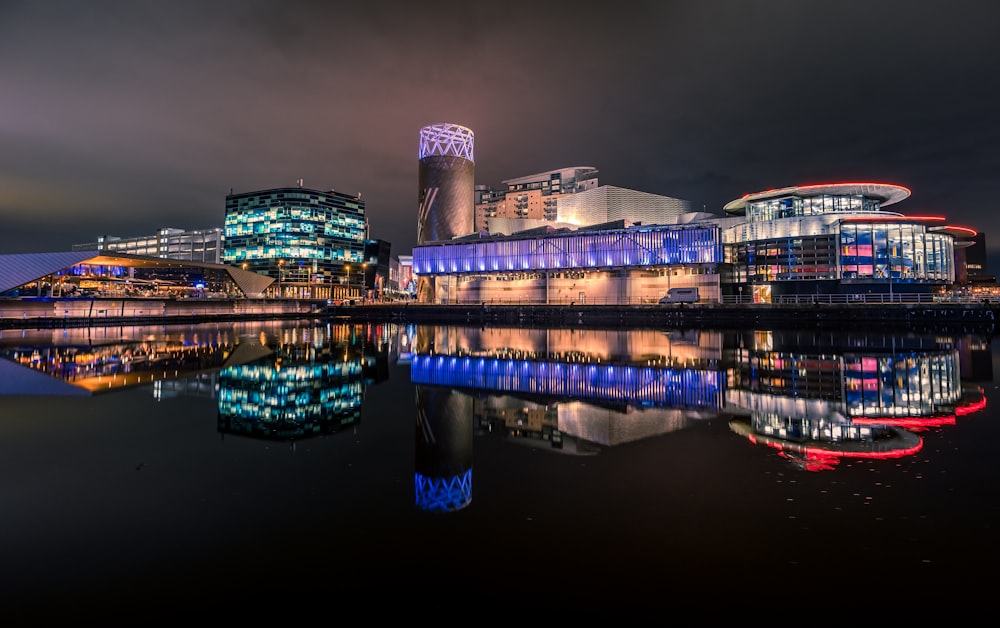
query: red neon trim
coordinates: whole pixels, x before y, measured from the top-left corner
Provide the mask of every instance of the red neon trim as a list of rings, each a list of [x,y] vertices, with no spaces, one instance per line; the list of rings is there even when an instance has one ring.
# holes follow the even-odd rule
[[[923,440],[921,437],[919,442],[911,448],[888,451],[841,451],[809,446],[802,446],[772,442],[764,443],[765,445],[778,451],[784,458],[796,455],[804,457],[806,461],[818,461],[829,469],[841,460],[846,458],[861,459],[891,459],[900,458],[912,455],[920,451],[923,445]]]
[[[956,416],[964,416],[981,411],[986,407],[986,401],[985,396],[980,400],[956,409]]]
[[[971,228],[960,226],[949,225],[945,229],[961,231],[968,233],[972,236],[976,236],[978,233],[977,231]]]

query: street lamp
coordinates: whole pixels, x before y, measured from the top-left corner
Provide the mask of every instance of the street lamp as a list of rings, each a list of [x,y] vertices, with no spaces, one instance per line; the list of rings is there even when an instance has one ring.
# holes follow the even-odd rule
[[[344,267],[346,272],[347,284],[346,289],[347,293],[346,297],[351,295],[350,274],[351,268],[349,264],[345,264]]]
[[[280,259],[278,262],[278,296],[280,299],[283,295],[282,288],[283,268],[286,260]]]

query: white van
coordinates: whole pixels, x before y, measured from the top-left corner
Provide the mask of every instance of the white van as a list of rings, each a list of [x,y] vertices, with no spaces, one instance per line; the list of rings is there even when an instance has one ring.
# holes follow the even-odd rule
[[[681,288],[670,288],[665,296],[659,299],[659,304],[682,303],[695,303],[699,301],[699,291],[697,287],[685,287]]]

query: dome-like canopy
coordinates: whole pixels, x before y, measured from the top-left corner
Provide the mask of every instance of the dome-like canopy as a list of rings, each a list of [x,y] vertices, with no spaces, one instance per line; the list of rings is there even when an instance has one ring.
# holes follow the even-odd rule
[[[736,214],[744,211],[747,203],[764,199],[791,196],[808,197],[824,195],[844,196],[859,195],[879,200],[883,207],[900,201],[910,196],[911,192],[908,188],[892,184],[876,183],[831,183],[789,187],[764,191],[745,195],[739,199],[727,203],[723,208],[727,212]]]

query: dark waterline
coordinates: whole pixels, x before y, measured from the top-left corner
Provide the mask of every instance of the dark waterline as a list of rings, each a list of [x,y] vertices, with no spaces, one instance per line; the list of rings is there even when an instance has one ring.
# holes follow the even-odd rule
[[[627,616],[682,609],[745,611],[747,605],[806,610],[974,605],[992,596],[992,578],[972,575],[995,564],[997,521],[995,348],[989,337],[779,332],[696,332],[685,337],[652,331],[407,328],[390,324],[326,325],[280,322],[93,330],[2,331],[5,394],[0,397],[3,593],[6,608],[38,615],[203,609],[253,617],[262,612],[383,608],[395,616],[474,609],[484,620],[503,610]],[[847,363],[876,368],[909,360],[914,382],[901,387],[927,415],[895,417],[921,445],[899,457],[816,457],[776,448],[737,430],[734,387],[766,409],[799,404],[808,413],[818,399],[845,398],[846,366],[839,377],[816,370]],[[222,392],[264,390],[282,369],[335,364],[312,375],[323,383],[309,394],[327,404],[310,418],[265,426],[223,402]],[[102,388],[80,372],[48,366],[65,379],[14,364],[30,346],[42,356],[106,348],[121,355],[123,345],[131,346],[130,386]],[[766,354],[824,356],[782,383],[754,368],[733,367],[740,340]],[[615,377],[614,367],[701,376],[658,392]],[[962,399],[938,400],[919,387],[950,382],[949,367],[961,383]],[[589,369],[596,380],[539,376],[538,366]],[[176,377],[150,366],[168,336]],[[549,395],[556,384],[573,389],[574,399]],[[451,479],[450,487],[420,488],[427,479]],[[455,370],[485,359],[491,371]],[[184,356],[177,346],[211,348]],[[884,389],[887,378],[859,379]],[[428,360],[451,360],[451,371]]]

